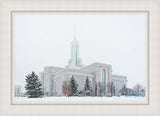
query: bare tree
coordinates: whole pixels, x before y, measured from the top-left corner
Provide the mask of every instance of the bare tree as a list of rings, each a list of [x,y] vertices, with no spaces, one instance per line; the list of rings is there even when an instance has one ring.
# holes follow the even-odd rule
[[[105,96],[106,94],[106,84],[101,83],[103,82],[98,82],[97,87],[98,96]]]
[[[116,88],[114,84],[113,87],[112,92],[112,96],[115,96],[116,92]]]
[[[107,90],[108,96],[111,92],[111,83],[109,81],[107,84]]]
[[[111,96],[115,95],[115,86],[113,81],[109,82],[107,84],[107,93],[111,95]]]
[[[133,88],[133,89],[136,94],[136,95],[140,95],[141,91],[143,91],[143,86],[139,84],[136,84]]]
[[[141,92],[141,96],[145,96],[145,87],[143,87],[141,91],[139,92]]]
[[[95,89],[95,96],[97,96],[97,84],[96,82]]]
[[[22,86],[20,85],[16,85],[15,88],[15,96],[20,96],[22,93]]]
[[[99,81],[97,85],[98,87],[97,88],[98,96],[102,96],[103,88],[101,81],[100,83]]]
[[[71,94],[71,88],[69,82],[70,81],[63,81],[62,90],[63,94],[68,96],[69,95]]]
[[[125,84],[122,89],[120,89],[119,93],[120,91],[121,95],[125,95],[125,97],[128,93],[128,88],[126,88]]]

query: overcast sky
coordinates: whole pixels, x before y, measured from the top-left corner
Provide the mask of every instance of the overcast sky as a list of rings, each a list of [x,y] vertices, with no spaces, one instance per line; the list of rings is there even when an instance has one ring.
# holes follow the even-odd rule
[[[76,24],[76,35],[79,42],[79,47],[80,57],[84,66],[95,62],[99,62],[112,65],[112,73],[118,75],[122,75],[127,76],[128,82],[128,87],[133,87],[137,82],[145,86],[145,15],[16,15],[15,18],[15,83],[23,86],[25,83],[25,75],[34,71],[38,74],[42,71],[45,66],[50,66],[65,67],[68,63],[68,61],[71,55],[70,51],[71,47],[71,42],[74,37],[74,24]]]

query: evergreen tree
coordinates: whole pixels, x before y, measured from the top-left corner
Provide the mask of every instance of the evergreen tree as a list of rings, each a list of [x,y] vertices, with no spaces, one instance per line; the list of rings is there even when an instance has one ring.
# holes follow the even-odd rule
[[[35,73],[36,72],[32,72],[32,73],[27,75],[25,81],[26,79],[26,83],[25,88],[27,92],[27,94],[29,98],[33,98],[42,97],[43,94],[41,86],[42,86],[42,85],[38,77]]]
[[[71,91],[70,96],[77,96],[78,94],[78,83],[77,85],[75,78],[74,80],[73,74],[70,80],[70,87]]]
[[[86,96],[90,96],[92,92],[92,90],[90,86],[90,82],[88,78],[87,76],[84,89],[85,90],[85,94]]]

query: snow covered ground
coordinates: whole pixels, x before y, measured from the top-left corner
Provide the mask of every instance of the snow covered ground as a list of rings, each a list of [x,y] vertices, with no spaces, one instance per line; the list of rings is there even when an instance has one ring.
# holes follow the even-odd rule
[[[16,102],[39,102],[37,103],[44,102],[52,102],[56,101],[55,102],[59,101],[60,102],[67,101],[67,102],[71,101],[75,101],[86,102],[84,101],[91,102],[89,101],[93,102],[97,102],[95,101],[100,102],[106,101],[109,102],[143,102],[147,99],[144,97],[140,97],[130,96],[124,97],[126,96],[121,96],[119,97],[51,97],[39,98],[35,98],[19,97],[15,97],[14,100]]]

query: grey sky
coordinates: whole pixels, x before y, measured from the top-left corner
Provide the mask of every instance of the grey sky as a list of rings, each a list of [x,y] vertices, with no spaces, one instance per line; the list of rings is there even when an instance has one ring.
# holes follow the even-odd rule
[[[113,65],[112,66],[113,74],[119,75],[123,75],[127,76],[128,80],[128,87],[133,87],[136,83],[145,84],[145,15],[16,15],[15,18],[15,83],[18,84],[24,85],[25,81],[25,75],[34,71],[38,74],[42,71],[45,66],[50,66],[65,67],[68,63],[70,56],[70,44],[73,39],[74,35],[74,24],[76,24],[76,35],[80,45],[80,57],[84,66],[95,62],[99,62]]]

